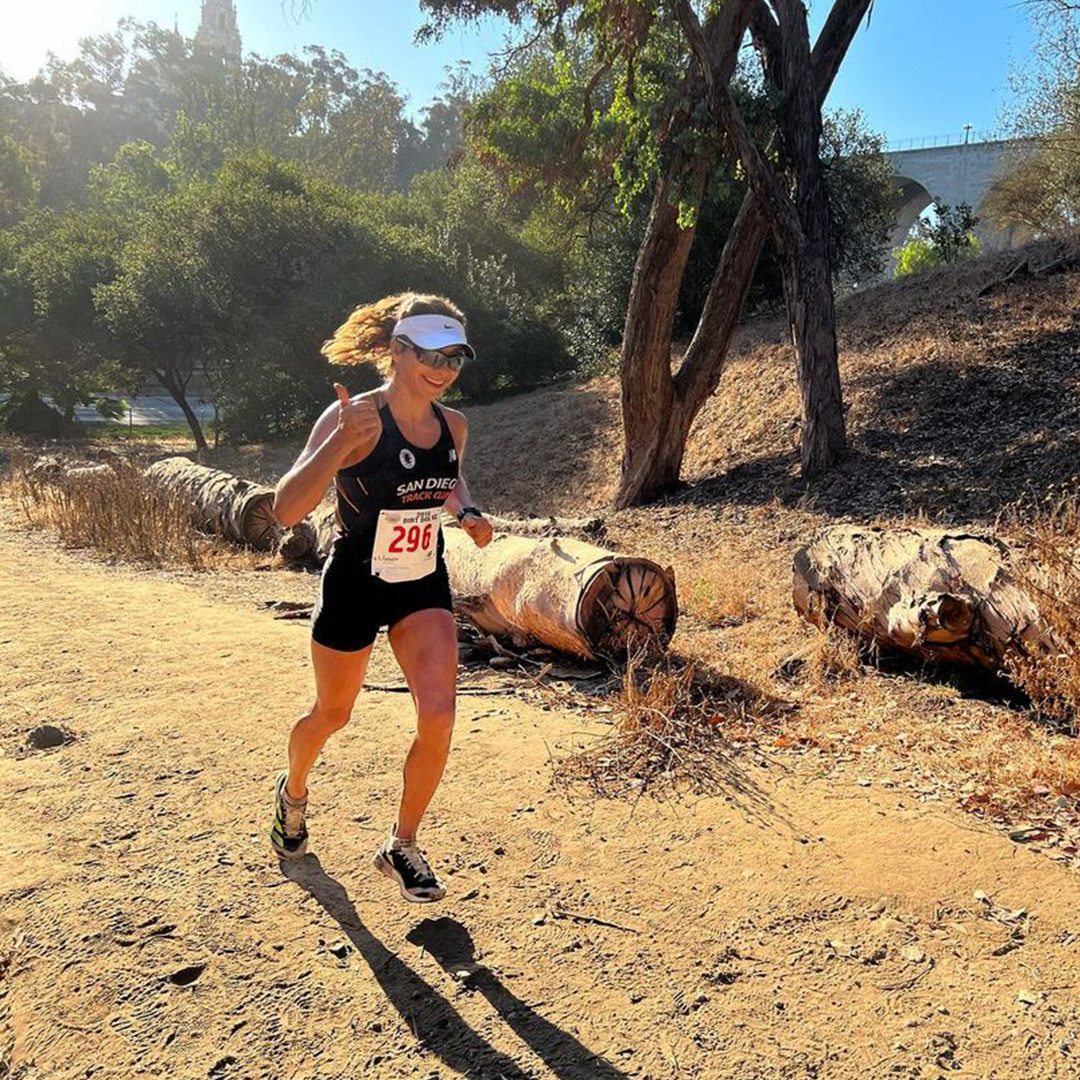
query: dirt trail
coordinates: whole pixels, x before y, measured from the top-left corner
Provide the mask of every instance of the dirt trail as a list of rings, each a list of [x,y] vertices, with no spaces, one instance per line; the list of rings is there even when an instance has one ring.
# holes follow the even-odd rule
[[[550,787],[550,760],[582,736],[583,720],[504,695],[463,695],[450,765],[423,832],[424,846],[450,880],[443,904],[411,907],[369,865],[371,851],[392,819],[410,726],[406,695],[368,691],[349,726],[331,741],[311,780],[312,855],[282,871],[267,845],[270,780],[283,763],[288,729],[310,697],[307,624],[280,622],[164,576],[96,563],[0,528],[0,796],[5,834],[0,856],[0,1076],[6,1051],[20,1080],[157,1076],[174,1078],[541,1077],[1075,1077],[1080,1046],[1080,889],[1075,875],[964,818],[903,795],[820,779],[777,760],[767,767],[728,762],[729,795],[665,805],[573,799]],[[27,729],[47,721],[72,728],[77,740],[53,751],[21,755]],[[383,637],[369,677],[381,685],[400,681]]]

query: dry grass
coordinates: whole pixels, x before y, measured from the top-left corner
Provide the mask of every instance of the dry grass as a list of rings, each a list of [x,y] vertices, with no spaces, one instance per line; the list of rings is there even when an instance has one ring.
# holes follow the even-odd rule
[[[732,627],[742,624],[755,616],[754,594],[759,586],[752,578],[744,565],[722,567],[713,560],[699,565],[688,572],[681,568],[683,607],[686,612],[714,628]]]
[[[1007,665],[1010,676],[1029,696],[1037,713],[1061,724],[1073,735],[1077,735],[1077,721],[1080,716],[1080,495],[1074,490],[1047,495],[1042,504],[1033,509],[1021,506],[1013,509],[1006,519],[1005,528],[1018,538],[1023,557],[1019,567],[1020,581],[1035,599],[1049,632],[1050,639],[1045,646],[1010,660]]]
[[[830,622],[823,627],[815,627],[815,637],[809,653],[808,671],[811,684],[820,691],[836,683],[852,680],[863,674],[862,650],[866,647],[855,634]]]
[[[69,470],[86,469],[86,462],[54,458],[47,464],[15,452],[4,485],[6,495],[17,506],[29,527],[52,530],[66,546],[92,549],[111,558],[159,565],[180,564],[200,570],[238,569],[267,561],[264,555],[238,551],[217,538],[203,535],[191,523],[190,508],[185,501],[147,485],[140,471],[119,458],[113,458],[108,466],[96,465],[98,472],[69,474]]]
[[[755,719],[739,688],[725,690],[704,680],[697,666],[670,655],[657,656],[644,648],[631,654],[619,674],[619,688],[611,703],[614,715],[611,732],[594,744],[563,759],[556,767],[556,779],[563,783],[585,783],[593,793],[610,798],[631,792],[661,794],[686,786],[699,792],[716,790],[728,765],[727,754],[733,744],[749,741],[748,731]]]

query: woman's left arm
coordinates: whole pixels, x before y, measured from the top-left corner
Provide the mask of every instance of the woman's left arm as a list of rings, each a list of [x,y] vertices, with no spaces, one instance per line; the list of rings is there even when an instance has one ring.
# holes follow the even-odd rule
[[[458,461],[459,474],[457,483],[444,504],[444,509],[455,517],[463,508],[470,507],[474,510],[461,519],[461,525],[479,547],[485,547],[492,539],[493,531],[492,526],[474,504],[468,490],[462,470],[468,430],[466,418],[455,410],[445,409],[447,420],[454,440]]]

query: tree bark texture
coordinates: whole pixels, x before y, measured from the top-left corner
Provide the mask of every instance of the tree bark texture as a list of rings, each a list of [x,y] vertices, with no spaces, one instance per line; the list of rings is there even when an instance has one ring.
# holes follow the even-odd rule
[[[671,342],[679,292],[695,229],[679,227],[677,206],[671,205],[676,179],[668,175],[657,184],[646,232],[636,263],[621,350],[620,372],[624,449],[619,487],[614,500],[615,509],[624,508],[678,483],[685,447],[685,434],[679,399],[671,375]],[[699,163],[690,180],[693,206],[699,205],[707,171],[704,161]]]
[[[1017,583],[1008,546],[994,536],[942,530],[886,529],[841,525],[825,529],[795,555],[793,596],[796,609],[817,626],[834,622],[886,648],[911,653],[925,660],[957,662],[999,671],[1009,653],[1021,653],[1048,640],[1048,632],[1030,595]]]
[[[800,0],[777,0],[783,69],[784,105],[781,112],[784,149],[794,181],[794,207],[800,228],[776,231],[783,259],[786,300],[797,361],[803,416],[801,468],[804,479],[816,479],[841,458],[847,447],[836,335],[835,309],[829,255],[828,203],[820,157],[822,103],[817,92],[810,49],[806,9]],[[853,0],[845,6],[859,8],[861,0]],[[844,0],[838,0],[836,8],[845,7]]]
[[[263,551],[275,550],[287,535],[273,513],[274,490],[215,469],[198,464],[185,457],[174,457],[155,462],[143,474],[152,485],[189,499],[193,519],[196,527]]]
[[[671,342],[678,297],[695,230],[679,226],[679,201],[696,214],[718,149],[703,152],[701,148],[673,149],[663,175],[658,180],[645,233],[635,266],[620,356],[624,445],[620,482],[614,501],[616,509],[639,503],[677,484],[693,413],[684,409],[672,376]],[[731,77],[746,24],[748,0],[726,3],[705,32],[715,66],[713,77],[726,83]],[[665,133],[665,142],[670,146],[691,126],[691,107],[703,91],[704,76],[691,65],[685,80],[682,107],[675,110]]]
[[[572,538],[535,539],[499,533],[484,549],[477,548],[464,530],[453,528],[445,530],[446,558],[456,610],[484,631],[513,638],[520,643],[537,643],[588,659],[621,655],[637,643],[656,639],[665,645],[674,632],[678,614],[674,573],[648,560],[620,555]]]
[[[823,474],[844,455],[847,447],[841,382],[839,373],[834,301],[828,251],[827,224],[822,235],[821,222],[809,223],[817,235],[812,237],[806,234],[798,244],[783,250],[783,279],[793,343],[795,349],[803,419],[800,453],[801,473],[804,479],[812,480]]]

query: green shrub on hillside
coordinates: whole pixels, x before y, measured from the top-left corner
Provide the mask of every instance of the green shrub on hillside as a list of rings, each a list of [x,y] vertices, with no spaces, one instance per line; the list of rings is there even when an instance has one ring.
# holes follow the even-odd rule
[[[915,235],[902,246],[892,250],[896,262],[894,277],[899,278],[975,256],[980,252],[981,246],[973,230],[978,221],[968,204],[961,203],[954,207],[944,203],[937,203],[937,221],[920,220]]]

